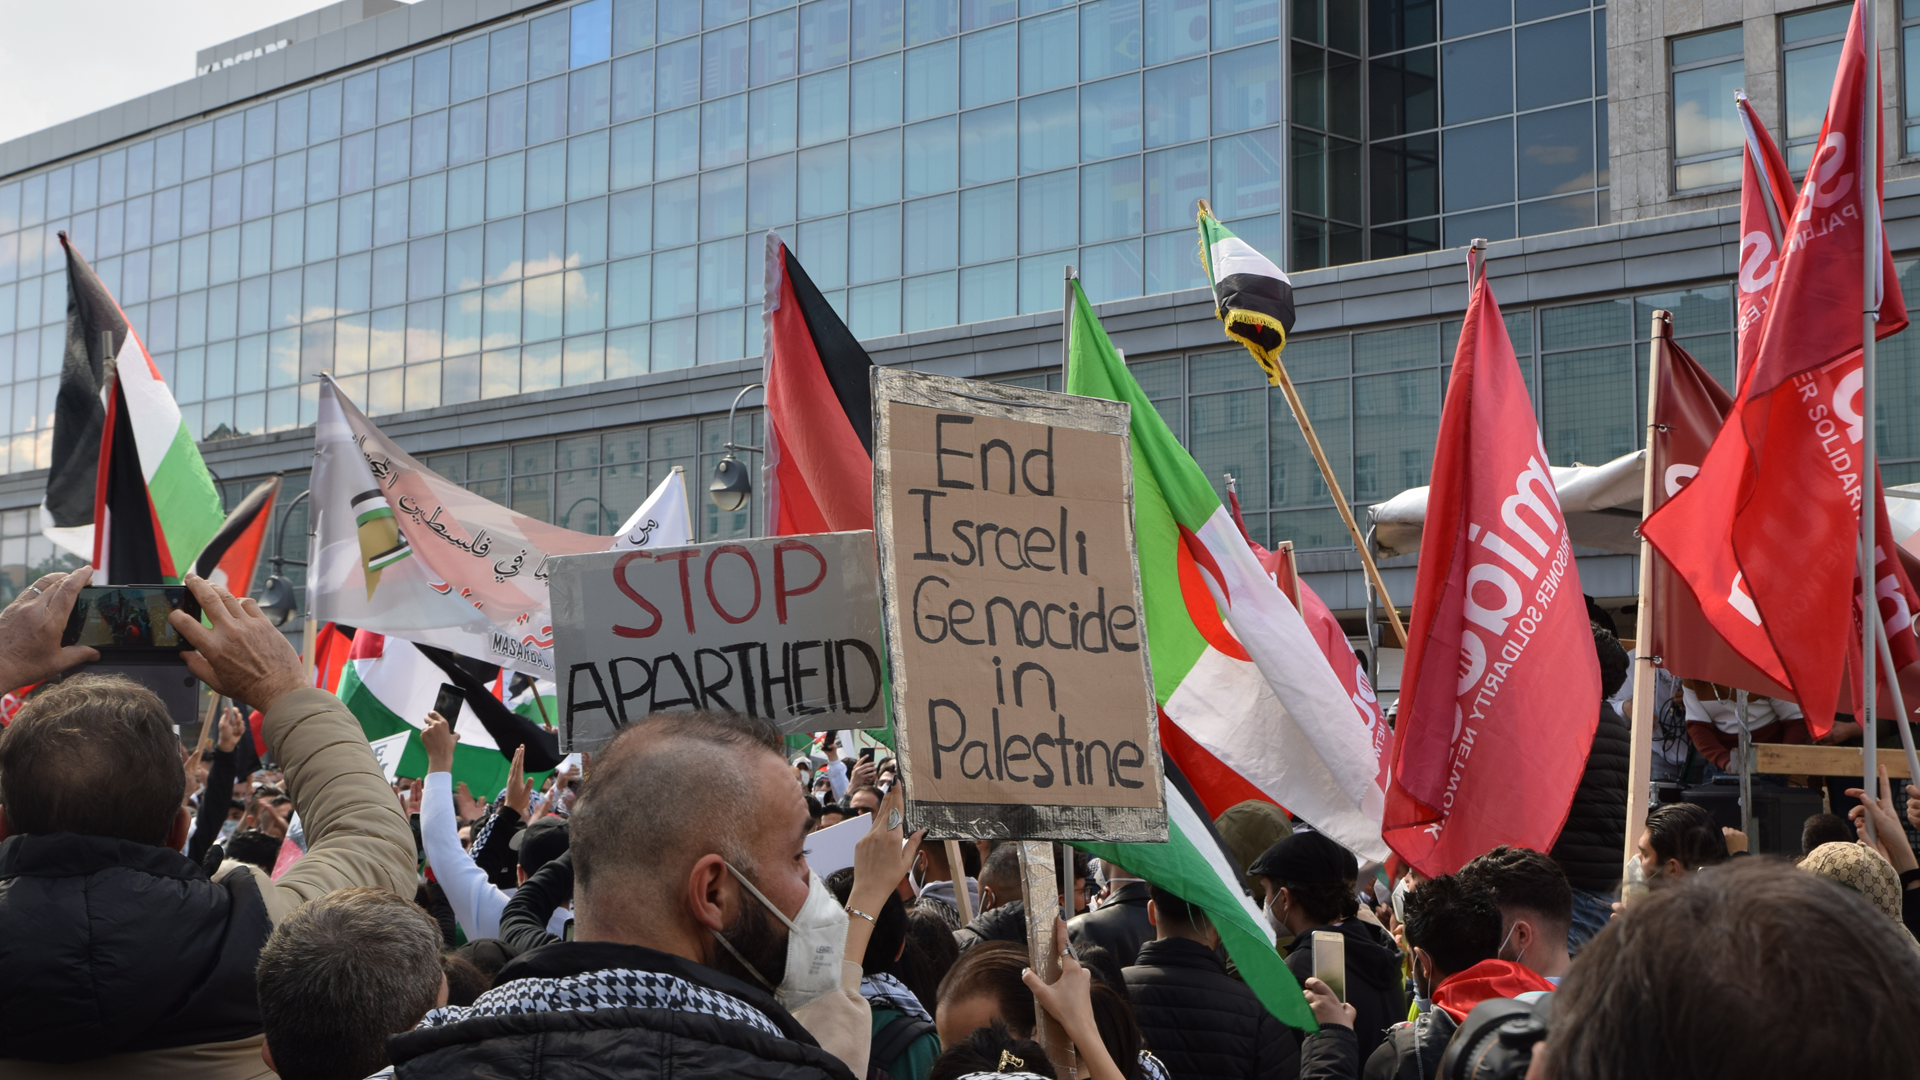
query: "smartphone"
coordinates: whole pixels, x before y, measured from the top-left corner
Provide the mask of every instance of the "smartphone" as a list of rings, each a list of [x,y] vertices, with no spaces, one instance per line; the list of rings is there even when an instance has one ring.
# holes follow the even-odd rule
[[[1346,939],[1342,933],[1331,931],[1315,931],[1312,935],[1312,949],[1314,976],[1326,984],[1340,1001],[1346,1002],[1344,979],[1345,973],[1344,944]]]
[[[873,747],[866,747],[859,750],[858,760],[862,763],[872,763],[875,756],[875,751]]]
[[[200,615],[198,604],[186,587],[161,585],[82,587],[62,635],[62,646],[87,645],[106,653],[181,651],[190,647],[168,621],[169,612],[181,610],[197,620]]]
[[[442,682],[437,696],[434,709],[450,725],[456,725],[461,708],[465,701],[463,693],[457,685]]]

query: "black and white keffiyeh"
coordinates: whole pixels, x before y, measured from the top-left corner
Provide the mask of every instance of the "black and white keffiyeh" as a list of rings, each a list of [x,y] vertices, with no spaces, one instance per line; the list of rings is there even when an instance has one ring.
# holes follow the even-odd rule
[[[469,1007],[446,1006],[429,1012],[419,1026],[424,1029],[446,1026],[472,1019],[546,1012],[587,1012],[618,1008],[644,1008],[703,1014],[750,1025],[774,1037],[785,1037],[783,1030],[761,1011],[729,995],[671,974],[614,968],[559,978],[518,979],[485,992]]]
[[[1141,1050],[1138,1057],[1142,1073],[1146,1080],[1171,1080],[1170,1074],[1163,1063],[1149,1051]]]
[[[892,1009],[923,1021],[932,1022],[933,1018],[914,993],[895,976],[883,972],[866,975],[860,985],[860,993],[872,1006]]]

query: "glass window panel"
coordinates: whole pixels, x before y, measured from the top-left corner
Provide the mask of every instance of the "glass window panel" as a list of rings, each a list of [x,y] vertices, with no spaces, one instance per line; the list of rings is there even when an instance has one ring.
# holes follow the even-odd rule
[[[188,129],[184,133],[183,158],[183,179],[194,179],[209,176],[213,170],[213,123],[204,123]],[[311,138],[316,141],[338,134],[339,83],[317,88],[311,95],[310,115],[313,119]],[[322,98],[332,101],[333,111],[330,125],[332,134],[325,133],[329,126],[319,114]],[[93,159],[92,166],[95,171],[96,186],[104,181],[105,175],[103,159]],[[104,187],[97,187],[100,202],[108,202]]]
[[[704,311],[736,306],[744,302],[746,239],[737,237],[703,244],[698,248],[699,270],[699,308]]]
[[[484,220],[485,167],[481,162],[448,172],[446,182],[446,214],[448,227],[458,228]]]
[[[488,151],[495,154],[521,147],[526,142],[527,119],[526,90],[521,87],[491,96],[488,100]]]
[[[1015,0],[961,0],[961,28],[967,30],[992,25],[1014,18],[1019,12]]]
[[[655,81],[654,53],[650,51],[620,58],[611,65],[611,90],[610,119],[616,123],[645,116],[653,110]]]
[[[698,234],[698,177],[690,177],[678,181],[656,185],[654,189],[654,237],[656,246],[675,246],[694,241]]]
[[[1786,133],[1789,141],[1817,136],[1824,121],[1826,108],[1837,71],[1841,42],[1830,42],[1825,44],[1788,50],[1784,54]],[[1783,19],[1783,28],[1795,25],[1795,19]],[[1805,161],[1792,162],[1796,170],[1804,168]],[[1844,15],[1845,9],[1835,9]]]
[[[612,52],[617,55],[653,44],[655,31],[655,0],[614,0],[612,19]]]
[[[411,299],[422,299],[438,295],[442,292],[445,258],[445,237],[433,236],[411,242],[408,261],[409,273],[407,296]]]
[[[1081,160],[1093,160],[1125,153],[1136,153],[1141,149],[1142,133],[1140,85],[1138,76],[1128,76],[1082,87],[1080,93]]]
[[[961,160],[961,180],[964,185],[993,181],[1015,175],[1017,160],[1016,156],[1015,109],[1012,103],[962,114],[960,118]]]
[[[524,282],[522,328],[522,340],[535,341],[558,337],[563,333],[564,274],[550,274],[542,277],[529,278]]]
[[[1020,23],[1020,91],[1024,94],[1041,92],[1075,82],[1077,63],[1077,14],[1072,11],[1063,11]]]
[[[1010,316],[1017,313],[1017,281],[1016,264],[1011,261],[991,265],[968,267],[959,273],[959,321],[965,323],[982,321]]]
[[[732,97],[702,104],[702,167],[713,168],[745,161],[748,155],[747,95],[739,94]]]
[[[849,281],[855,283],[899,277],[901,263],[900,251],[901,223],[900,208],[896,205],[861,212],[849,216]]]
[[[230,340],[207,347],[206,356],[205,393],[208,398],[226,397],[234,393],[236,370],[236,344]]]
[[[444,107],[448,104],[449,72],[449,54],[447,49],[437,49],[414,58],[413,112],[420,113]]]
[[[1273,47],[1256,47],[1214,57],[1212,61],[1213,98],[1213,127],[1216,132],[1235,131],[1279,122],[1281,112],[1278,57]]]
[[[514,218],[490,223],[485,228],[485,245],[484,281],[490,285],[524,276],[524,219]]]
[[[530,209],[553,205],[566,200],[566,145],[559,142],[535,148],[526,152],[527,170],[526,205]]]
[[[245,115],[245,160],[249,162],[261,161],[271,157],[274,151],[274,124],[276,108],[273,104],[264,104],[248,110]],[[151,175],[151,143],[141,143],[130,149],[128,160],[128,192],[133,195],[150,189]]]
[[[1196,200],[1206,196],[1208,183],[1207,147],[1200,144],[1148,154],[1145,159],[1144,226],[1149,232],[1184,226],[1192,219]]]
[[[801,152],[798,158],[798,190],[799,216],[803,218],[842,212],[846,209],[848,185],[846,146],[838,143]]]
[[[960,28],[959,0],[907,0],[905,15],[905,44],[916,45],[954,34]]]
[[[265,389],[269,364],[267,334],[258,334],[241,339],[237,346],[235,381],[235,390],[242,394]],[[400,309],[395,309],[395,313],[400,313]]]
[[[1517,120],[1519,179],[1519,197],[1524,199],[1591,188],[1595,181],[1594,145],[1591,110],[1583,104],[1519,116]],[[1589,203],[1588,218],[1593,214]],[[1523,232],[1534,232],[1523,226]]]
[[[604,194],[607,189],[608,165],[608,133],[603,131],[575,137],[568,142],[568,199],[584,199]]]
[[[958,260],[958,197],[952,194],[905,203],[903,218],[904,226],[905,274],[917,274],[954,267]]]
[[[448,163],[448,112],[438,111],[414,118],[412,133],[412,173],[419,174],[430,172],[444,168]]]
[[[523,273],[530,276],[559,270],[564,266],[565,216],[562,207],[527,215],[524,219],[525,236]]]
[[[1266,0],[1214,0],[1212,26],[1214,48],[1219,49],[1275,37],[1279,28],[1279,5]]]
[[[1017,90],[1013,66],[1006,61],[1017,53],[1016,27],[1010,25],[968,35],[960,39],[961,56],[960,73],[961,105],[968,108],[1012,98]]]
[[[847,282],[847,239],[846,220],[843,216],[802,223],[798,229],[796,253],[806,267],[810,276],[818,287],[829,290],[843,288]]]
[[[485,231],[481,228],[475,227],[449,233],[446,238],[444,291],[455,292],[477,288],[482,282]]]
[[[276,216],[273,220],[273,266],[276,270],[298,265],[303,261],[304,213],[296,209]]]
[[[1143,279],[1142,242],[1135,239],[1115,243],[1082,249],[1079,265],[1085,288],[1091,300],[1096,303],[1142,295]]]
[[[404,295],[406,284],[406,245],[396,245],[391,247],[376,250],[373,255],[373,295],[379,299],[397,298]]]
[[[73,175],[73,209],[77,211],[92,209],[98,205],[99,159],[91,158],[75,164]],[[10,215],[0,210],[0,232],[17,226],[17,210]],[[163,143],[173,139],[177,143],[181,137],[180,132],[162,138]],[[180,163],[177,144],[173,158],[176,166]],[[18,186],[12,186],[13,200],[17,202]],[[177,183],[182,178],[176,175],[168,182]],[[0,195],[0,201],[4,201],[5,197]]]
[[[1277,211],[1283,207],[1283,200],[1277,130],[1266,130],[1214,141],[1213,183],[1215,211],[1225,220]]]
[[[1077,177],[1072,169],[1021,181],[1019,205],[1020,217],[1020,249],[1024,254],[1072,245],[1077,241]]]
[[[858,133],[899,124],[902,118],[901,76],[902,57],[895,54],[857,64],[851,70],[852,103],[851,130]]]
[[[611,97],[609,66],[599,65],[594,67],[574,72],[568,79],[568,131],[578,133],[607,125],[610,119]]]
[[[697,249],[690,247],[655,254],[653,280],[654,291],[653,302],[654,318],[659,318],[693,314],[698,309],[698,268]]]
[[[1635,420],[1633,349],[1624,346],[1545,355],[1541,361],[1544,423],[1542,435],[1551,465],[1569,465],[1579,462],[1607,461],[1638,448]]]
[[[341,107],[342,115],[341,129],[343,133],[362,131],[375,125],[377,115],[375,106],[376,74],[370,71],[357,74],[346,79],[342,85],[343,94]],[[216,169],[224,167],[220,161],[225,132],[221,128],[223,121],[216,121]]]
[[[749,65],[749,83],[754,86],[761,86],[794,76],[797,72],[798,48],[798,14],[794,9],[755,19],[750,26]]]
[[[651,249],[652,198],[650,189],[641,189],[619,193],[609,200],[610,219],[609,240],[612,255],[616,258],[645,252]]]
[[[242,219],[249,219],[271,213],[273,208],[273,163],[269,161],[249,165],[242,171]],[[144,221],[149,211],[150,197],[143,196],[127,202],[128,221],[131,226],[137,218]]]
[[[800,7],[800,68],[802,72],[813,72],[849,61],[849,0],[814,0]]]
[[[703,173],[700,178],[700,235],[708,239],[727,236],[743,231],[746,227],[746,170],[744,166],[736,166],[732,168]]]
[[[923,277],[909,278],[903,284],[903,330],[910,333],[921,330],[954,325],[958,320],[957,291],[957,273],[950,271]]]
[[[1495,28],[1512,22],[1512,0],[1450,0],[1442,7],[1443,36],[1450,38]]]
[[[569,63],[568,34],[568,15],[564,12],[556,12],[532,20],[529,26],[529,77],[537,79],[565,70]]]
[[[799,140],[801,145],[809,145],[844,137],[847,133],[847,71],[842,68],[801,79],[799,86]]]
[[[1438,124],[1438,85],[1436,51],[1430,48],[1370,61],[1370,134],[1379,137],[1429,129]]]
[[[958,105],[959,78],[958,73],[958,41],[949,40],[911,50],[904,55],[905,119],[911,121],[954,111]]]
[[[1355,501],[1376,501],[1428,482],[1434,441],[1437,436],[1439,404],[1438,378],[1431,368],[1362,377],[1353,379],[1355,456],[1352,481]]]
[[[701,95],[709,99],[746,90],[748,83],[749,53],[749,28],[744,22],[711,32],[702,37],[702,62]]]
[[[1533,235],[1589,227],[1595,225],[1595,206],[1593,196],[1586,193],[1521,204],[1519,208],[1519,228],[1522,235]]]
[[[498,90],[525,82],[528,76],[527,25],[521,22],[490,34],[489,85],[490,90]]]
[[[613,263],[608,266],[608,326],[621,326],[644,322],[649,318],[651,291],[651,259],[643,257]]]
[[[1024,258],[1019,261],[1019,304],[1022,315],[1044,311],[1058,312],[1061,301],[1063,271],[1065,266],[1075,261],[1075,252],[1066,251]]]
[[[515,282],[486,289],[483,293],[483,323],[482,340],[483,348],[494,349],[518,344],[520,340],[521,296],[521,283]]]
[[[903,41],[903,0],[853,0],[850,23],[852,31],[851,59],[858,60],[901,48]]]
[[[796,216],[795,160],[790,154],[751,162],[748,166],[748,229],[772,228],[790,221]]]
[[[902,150],[901,131],[895,129],[852,140],[849,145],[850,206],[855,209],[898,200],[901,196]]]
[[[1144,293],[1153,294],[1207,286],[1208,282],[1199,261],[1197,248],[1183,232],[1146,237],[1143,257]]]
[[[527,115],[526,122],[526,140],[529,145],[540,143],[563,135],[567,132],[568,80],[562,76],[532,84],[526,90]]]
[[[690,3],[663,3],[658,15],[659,25],[659,41],[670,41],[699,30],[701,22],[701,4]]]
[[[796,139],[795,118],[797,84],[790,81],[753,91],[748,97],[747,154],[755,158],[794,149]]]
[[[652,179],[653,121],[649,119],[615,128],[611,132],[609,155],[610,161],[609,185],[612,190],[617,190],[648,182]]]
[[[378,129],[377,136],[375,166],[375,182],[383,184],[408,176],[411,149],[410,144],[410,125],[406,123],[397,123]]]
[[[335,303],[342,312],[366,312],[371,306],[372,271],[370,255],[362,253],[341,258],[338,262],[338,282]],[[212,332],[226,325],[216,319],[227,301],[220,289],[210,290],[210,334],[216,338],[222,335]]]
[[[378,122],[384,124],[402,119],[410,115],[412,100],[412,60],[403,60],[396,63],[386,65],[378,69]]]
[[[946,117],[906,127],[904,161],[906,170],[905,195],[911,197],[948,190],[958,185],[958,162],[957,117]]]
[[[1142,51],[1140,15],[1140,0],[1100,0],[1080,8],[1081,79],[1088,80],[1135,69],[1140,66]]]
[[[406,238],[409,224],[409,185],[402,183],[378,189],[374,194],[374,244],[379,245],[397,242]]]
[[[1077,160],[1075,89],[1070,89],[1020,101],[1020,164],[1022,172],[1041,171],[1070,164]]]
[[[594,331],[604,328],[606,315],[606,267],[595,266],[580,270],[568,271],[565,276],[565,331],[570,334]]]
[[[1439,136],[1430,134],[1377,142],[1370,147],[1369,179],[1372,186],[1372,213],[1374,221],[1387,222],[1435,214],[1439,207]],[[1409,247],[1404,254],[1419,249]],[[1376,246],[1380,235],[1376,232]]]
[[[486,193],[487,217],[492,218],[519,213],[524,206],[525,186],[525,164],[521,152],[503,157],[491,159],[486,163],[487,170]]]
[[[479,96],[486,91],[487,75],[487,37],[481,36],[457,43],[451,47],[450,54],[451,101],[462,101]]]
[[[1444,181],[1444,199],[1447,210],[1466,209],[1512,200],[1514,191],[1513,175],[1512,119],[1503,119],[1445,132]]]
[[[455,107],[447,112],[447,160],[455,165],[478,160],[485,155],[488,133],[487,114],[488,102],[475,100]]]
[[[1208,132],[1208,81],[1207,62],[1203,59],[1150,71],[1145,74],[1145,100],[1146,146],[1163,146],[1205,136]]]
[[[1136,157],[1085,167],[1081,171],[1081,240],[1085,242],[1114,239],[1140,234],[1142,227],[1142,176],[1140,159]]]
[[[897,280],[882,283],[849,290],[847,303],[848,309],[847,324],[856,337],[869,338],[900,333],[900,284]]]
[[[1451,124],[1509,112],[1513,109],[1511,40],[1509,33],[1498,33],[1442,46],[1445,121]]]
[[[655,142],[654,166],[657,175],[662,178],[686,175],[697,170],[699,159],[699,107],[695,106],[654,118]]]
[[[442,354],[442,338],[443,318],[442,303],[437,299],[409,304],[406,340],[406,357],[409,363],[439,358]]]
[[[1592,96],[1590,19],[1584,12],[1577,15],[1518,28],[1515,32],[1517,107],[1524,110]]]

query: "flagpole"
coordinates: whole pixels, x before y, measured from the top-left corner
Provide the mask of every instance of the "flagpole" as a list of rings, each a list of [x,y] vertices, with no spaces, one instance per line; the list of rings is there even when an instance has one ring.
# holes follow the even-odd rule
[[[1061,374],[1063,390],[1067,379],[1072,336],[1072,326],[1075,306],[1074,297],[1074,282],[1077,277],[1075,266],[1068,264],[1063,269],[1062,356]]]
[[[1653,654],[1654,600],[1654,553],[1650,543],[1642,535],[1639,546],[1639,567],[1634,671],[1627,799],[1627,814],[1623,861],[1637,858],[1638,835],[1645,828],[1651,784],[1651,754],[1652,734],[1659,702],[1657,687],[1659,658]],[[1657,423],[1659,391],[1671,336],[1671,312],[1657,309],[1651,319],[1642,502],[1643,521],[1653,502],[1658,471],[1656,448],[1662,430]]]
[[[1878,109],[1879,87],[1876,38],[1876,9],[1873,0],[1861,0],[1864,89],[1860,161],[1863,237],[1862,352],[1863,489],[1878,496],[1875,337],[1882,249],[1879,192],[1879,139],[1882,120]],[[1862,644],[1861,676],[1862,792],[1870,798],[1876,791],[1876,663],[1878,655],[1875,627],[1880,623],[1874,573],[1875,536],[1877,501],[1861,513],[1859,558],[1861,586]],[[1869,842],[1876,840],[1872,815],[1863,815]]]

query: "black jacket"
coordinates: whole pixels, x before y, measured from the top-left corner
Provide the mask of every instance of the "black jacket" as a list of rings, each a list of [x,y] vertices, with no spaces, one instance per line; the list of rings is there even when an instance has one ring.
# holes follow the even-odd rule
[[[519,956],[499,971],[492,993],[501,1006],[485,1015],[437,1027],[423,1027],[390,1037],[387,1050],[401,1080],[420,1078],[522,1077],[555,1080],[609,1077],[671,1077],[675,1080],[775,1076],[797,1080],[852,1080],[852,1074],[764,991],[695,962],[642,947],[601,942],[558,942]],[[679,1008],[602,1007],[589,1011],[518,1011],[501,989],[520,980],[560,979],[611,969],[659,973],[726,995],[762,1013],[785,1033],[780,1038],[746,1022]]]
[[[1107,903],[1098,909],[1075,917],[1069,922],[1069,938],[1073,945],[1097,945],[1106,949],[1122,967],[1133,965],[1143,944],[1154,940],[1156,932],[1148,918],[1146,908],[1149,898],[1149,884],[1135,880],[1118,883]]]
[[[1359,1059],[1364,1060],[1379,1045],[1389,1027],[1404,1020],[1407,1011],[1400,957],[1392,938],[1375,925],[1353,917],[1336,926],[1321,926],[1299,935],[1285,962],[1300,983],[1313,976],[1312,934],[1317,931],[1338,931],[1346,937],[1345,949],[1347,1001],[1356,1008],[1354,1027]]]
[[[1573,888],[1610,893],[1621,883],[1625,841],[1627,785],[1631,753],[1631,730],[1611,704],[1603,702],[1587,762],[1564,825],[1549,855],[1561,866]]]
[[[254,877],[240,869],[215,882],[177,851],[112,839],[61,833],[13,836],[0,843],[0,1015],[0,1059],[58,1062],[248,1038],[261,1033],[253,971],[272,924]]]
[[[963,952],[980,942],[1005,941],[1025,945],[1028,939],[1023,900],[1013,900],[978,914],[971,923],[953,933],[958,947]]]
[[[1437,1006],[1430,1009],[1417,1020],[1396,1026],[1367,1059],[1363,1075],[1366,1080],[1435,1080],[1446,1048],[1458,1026],[1450,1014]]]
[[[1360,1065],[1353,1030],[1344,1026],[1330,1025],[1320,1027],[1318,1031],[1307,1036],[1302,1043],[1299,1080],[1360,1080]]]
[[[546,929],[555,911],[571,903],[574,886],[574,876],[570,849],[549,862],[520,885],[503,909],[499,923],[500,939],[510,953],[516,956],[562,939]]]
[[[228,818],[233,799],[232,790],[235,780],[235,751],[219,751],[216,746],[209,763],[209,771],[186,854],[189,860],[198,865],[202,863]]]
[[[1134,964],[1123,969],[1129,997],[1147,1045],[1175,1077],[1294,1080],[1299,1070],[1299,1035],[1275,1018],[1246,984],[1229,976],[1212,949],[1196,941],[1178,937],[1145,942]]]

